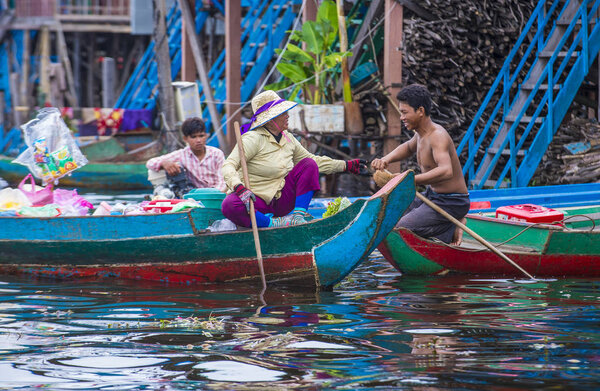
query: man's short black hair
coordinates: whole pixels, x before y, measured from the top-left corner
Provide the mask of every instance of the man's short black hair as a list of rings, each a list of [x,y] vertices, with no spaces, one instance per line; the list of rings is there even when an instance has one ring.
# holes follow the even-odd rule
[[[419,107],[423,107],[426,115],[429,117],[432,103],[431,95],[425,86],[418,84],[412,84],[403,88],[397,95],[398,101],[407,103],[409,105],[416,111]]]
[[[196,133],[205,133],[205,125],[201,118],[196,117],[192,117],[187,119],[183,122],[181,130],[182,130],[183,135],[187,137],[192,135]]]

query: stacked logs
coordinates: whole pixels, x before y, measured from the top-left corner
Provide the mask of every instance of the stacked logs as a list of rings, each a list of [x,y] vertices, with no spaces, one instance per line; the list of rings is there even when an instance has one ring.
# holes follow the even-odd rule
[[[446,127],[457,142],[466,130],[499,72],[505,59],[519,36],[537,2],[536,0],[447,0],[441,1],[426,0],[418,2],[420,10],[412,13],[410,4],[406,4],[404,26],[404,51],[403,72],[406,78],[405,83],[418,83],[426,85],[431,92],[436,105],[432,111],[432,118]],[[416,3],[405,0],[400,3]]]
[[[545,185],[600,182],[600,125],[596,122],[580,118],[574,118],[562,125],[555,136],[533,177],[535,181],[534,185]],[[578,153],[571,153],[565,146],[572,143],[585,143],[590,143],[585,147],[579,147]]]

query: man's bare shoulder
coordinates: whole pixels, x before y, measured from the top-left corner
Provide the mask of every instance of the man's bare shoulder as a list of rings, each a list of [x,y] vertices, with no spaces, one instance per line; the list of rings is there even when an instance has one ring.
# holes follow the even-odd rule
[[[431,138],[438,141],[447,142],[449,141],[453,143],[453,141],[450,135],[446,129],[442,126],[436,123],[434,123],[434,129],[432,133],[431,134]]]

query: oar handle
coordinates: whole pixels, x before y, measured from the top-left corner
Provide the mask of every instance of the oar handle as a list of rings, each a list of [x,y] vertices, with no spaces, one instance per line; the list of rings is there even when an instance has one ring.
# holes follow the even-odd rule
[[[262,254],[255,213],[255,208],[253,200],[250,197],[250,216],[255,245],[260,273],[263,286],[263,293],[266,288],[266,279],[264,271]],[[234,122],[235,133],[243,176],[245,187],[250,191],[250,185],[246,160],[241,137],[240,126],[238,122]]]
[[[533,280],[536,279],[507,256],[483,238],[458,220],[456,219],[426,197],[421,194],[417,192],[416,196],[433,209],[449,220],[457,226],[462,229],[478,241],[511,265],[517,269],[529,278]]]

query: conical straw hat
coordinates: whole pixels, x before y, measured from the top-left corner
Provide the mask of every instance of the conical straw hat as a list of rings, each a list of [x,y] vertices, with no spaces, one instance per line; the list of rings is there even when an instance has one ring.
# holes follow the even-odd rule
[[[289,110],[298,104],[294,102],[285,100],[272,106],[265,111],[256,115],[250,127],[251,130],[261,126],[280,115]],[[275,91],[267,90],[255,96],[252,100],[252,107],[254,114],[264,105],[268,103],[281,100],[279,96]]]

